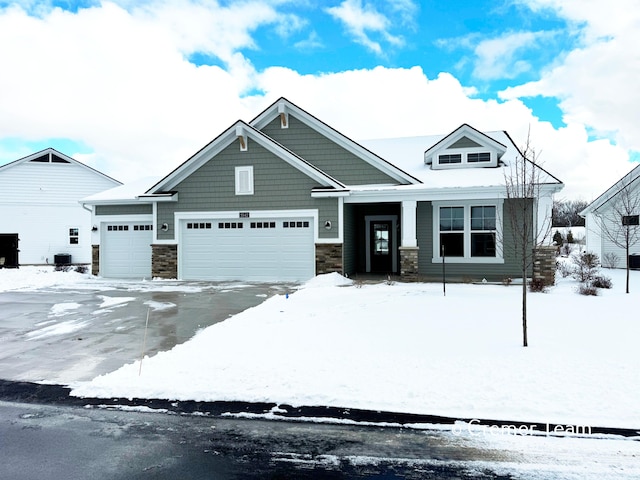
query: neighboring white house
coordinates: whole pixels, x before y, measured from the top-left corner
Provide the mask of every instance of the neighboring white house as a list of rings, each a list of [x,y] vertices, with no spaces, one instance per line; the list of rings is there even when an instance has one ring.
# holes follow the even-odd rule
[[[56,255],[63,255],[57,260],[68,260],[72,263],[91,263],[91,213],[78,202],[81,198],[121,185],[118,181],[51,148],[38,152],[0,167],[0,265],[5,267],[32,264],[54,264]]]
[[[623,236],[627,227],[632,235],[629,255],[640,255],[640,230],[638,226],[640,218],[640,165],[638,165],[602,194],[582,211],[580,215],[585,218],[586,236],[586,250],[595,253],[606,263],[611,263],[612,258],[618,258],[614,263],[616,268],[626,268],[626,251],[620,245],[623,241]],[[619,238],[616,243],[611,239],[612,234],[618,234]],[[635,267],[636,261],[640,261],[640,256],[632,260],[631,267]]]

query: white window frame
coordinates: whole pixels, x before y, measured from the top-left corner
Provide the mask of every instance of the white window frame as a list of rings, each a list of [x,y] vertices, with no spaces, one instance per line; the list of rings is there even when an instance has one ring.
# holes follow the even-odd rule
[[[445,261],[448,263],[504,264],[502,238],[503,199],[488,199],[482,200],[442,201],[432,202],[432,214],[433,252],[432,263],[442,263],[440,239],[440,207],[460,207],[464,208],[464,227],[463,231],[464,237],[464,256],[460,257],[450,257],[445,255]],[[487,232],[478,230],[471,231],[471,207],[477,207],[480,206],[492,206],[496,208],[496,228],[495,232],[496,238],[496,257],[471,257],[471,236],[472,232],[479,233]]]
[[[471,168],[493,167],[497,166],[497,152],[490,148],[484,147],[470,147],[472,148],[460,149],[445,149],[436,153],[434,163],[438,169]],[[476,162],[468,162],[468,154],[479,154],[481,153],[489,153],[490,157],[490,161]],[[440,157],[443,155],[461,155],[461,162],[457,163],[440,163]]]
[[[71,246],[78,246],[80,243],[80,227],[71,226],[67,228],[68,236],[68,245]],[[77,232],[76,235],[72,235],[72,230],[74,230]],[[72,239],[76,239],[76,243],[72,243]]]
[[[254,187],[253,166],[240,166],[235,168],[235,195],[254,195]],[[246,176],[246,186],[242,178],[244,176]]]

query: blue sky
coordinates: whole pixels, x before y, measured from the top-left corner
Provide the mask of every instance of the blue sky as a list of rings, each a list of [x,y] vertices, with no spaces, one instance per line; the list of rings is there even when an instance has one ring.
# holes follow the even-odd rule
[[[283,95],[354,139],[424,135],[448,132],[463,122],[484,130],[507,130],[520,145],[529,131],[546,167],[566,183],[565,197],[592,199],[631,168],[640,150],[640,129],[636,120],[640,97],[635,84],[640,75],[639,33],[640,16],[632,0],[571,2],[562,0],[437,1],[390,0],[385,2],[362,0],[309,1],[265,0],[64,1],[0,1],[0,61],[8,75],[0,77],[0,165],[50,145],[124,182],[150,172],[163,176],[237,119],[249,120],[278,97]]]

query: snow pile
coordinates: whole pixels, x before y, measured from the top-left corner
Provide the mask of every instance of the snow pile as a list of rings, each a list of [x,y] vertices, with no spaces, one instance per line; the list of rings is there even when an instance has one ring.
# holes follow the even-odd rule
[[[304,284],[304,288],[326,287],[335,286],[345,286],[352,285],[353,281],[343,276],[336,272],[331,273],[318,275],[308,281]]]
[[[255,307],[200,332],[190,341],[143,361],[141,376],[139,361],[75,387],[74,396],[162,398],[176,400],[231,400],[271,402],[298,405],[322,405],[442,415],[459,418],[483,418],[572,425],[620,427],[640,427],[639,357],[637,348],[640,326],[635,316],[625,313],[637,310],[638,294],[623,294],[623,271],[604,271],[614,279],[614,290],[603,291],[599,297],[586,297],[575,294],[576,282],[564,278],[549,293],[529,295],[529,348],[521,347],[520,288],[497,285],[448,285],[446,298],[439,284],[382,284],[340,288],[333,285],[344,282],[334,275],[320,276],[292,295],[274,297]],[[632,285],[640,285],[640,273],[633,272]]]
[[[56,271],[54,266],[24,266],[19,268],[7,268],[1,270],[0,279],[0,292],[5,291],[29,289],[49,287],[60,285],[85,284],[91,275],[77,272],[75,270],[67,271]]]

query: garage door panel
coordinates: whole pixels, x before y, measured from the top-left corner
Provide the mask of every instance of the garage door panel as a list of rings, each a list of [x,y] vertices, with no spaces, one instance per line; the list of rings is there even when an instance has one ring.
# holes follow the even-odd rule
[[[137,222],[120,222],[112,224],[107,224],[101,240],[101,257],[100,272],[102,276],[113,278],[149,278],[151,274],[151,245],[153,241],[153,233],[151,223]]]
[[[181,257],[181,273],[183,279],[222,280],[284,281],[300,281],[313,277],[315,269],[315,251],[313,233],[313,220],[309,218],[291,220],[273,219],[258,219],[230,221],[213,219],[204,221],[211,224],[211,228],[204,230],[194,228],[195,224],[202,225],[202,220],[182,222]],[[290,223],[295,227],[289,228]]]

